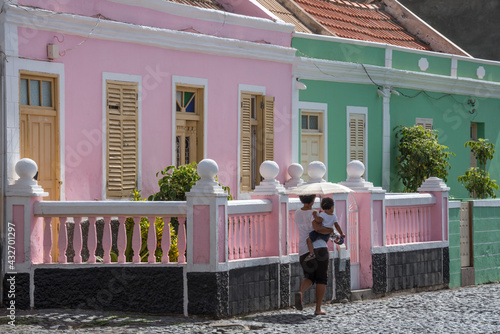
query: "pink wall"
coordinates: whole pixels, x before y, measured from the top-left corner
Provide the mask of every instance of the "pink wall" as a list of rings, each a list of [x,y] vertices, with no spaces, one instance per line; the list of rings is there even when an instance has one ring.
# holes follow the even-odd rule
[[[360,282],[360,288],[371,288],[373,284],[372,270],[371,267],[372,262],[371,243],[371,238],[372,234],[371,227],[372,214],[371,205],[371,193],[354,193],[358,204],[359,220],[359,244]]]
[[[222,184],[229,186],[235,196],[237,187],[237,150],[238,84],[266,86],[266,94],[275,97],[275,160],[281,168],[277,179],[283,183],[286,178],[286,169],[291,161],[291,91],[289,82],[291,77],[291,65],[259,60],[227,57],[168,50],[161,48],[101,40],[90,39],[54,61],[65,64],[65,131],[66,177],[63,184],[67,200],[88,200],[101,199],[102,187],[102,100],[103,96],[102,79],[103,72],[138,75],[143,79],[142,128],[142,193],[144,198],[158,190],[156,173],[172,163],[171,158],[171,95],[172,75],[208,79],[208,104],[205,109],[207,116],[207,157],[215,160],[219,166],[219,179]],[[46,59],[46,44],[56,42],[53,36],[62,34],[51,32],[27,30],[19,28],[20,36],[34,36],[19,42],[19,53],[21,57]],[[75,47],[84,38],[66,35],[59,45],[61,51]]]
[[[34,203],[42,200],[42,197],[30,197],[31,202],[30,204],[31,220],[30,233],[31,263],[43,263],[43,258],[44,250],[43,245],[44,223],[44,219],[41,217],[35,217],[33,214],[33,209]]]
[[[210,263],[211,252],[210,251],[211,236],[210,231],[210,205],[194,205],[193,208],[193,222],[194,220],[193,229],[193,263],[200,264],[206,264]]]
[[[7,242],[5,247],[9,256],[13,253],[9,253],[9,251],[15,250],[15,262],[20,264],[25,262],[25,245],[24,241],[25,235],[25,226],[24,205],[12,205],[12,213],[14,228],[13,232],[6,231],[9,238],[11,236],[10,232],[15,234],[15,244],[11,245]],[[11,246],[12,248],[8,247]]]
[[[265,41],[271,44],[286,46],[291,46],[291,33],[286,33],[246,27],[225,22],[224,11],[212,11],[220,15],[220,22],[191,18],[134,6],[125,5],[103,0],[87,0],[83,1],[59,0],[50,1],[44,0],[19,0],[19,4],[41,8],[59,12],[96,17],[100,13],[103,18],[112,20],[140,25],[184,31],[197,31],[206,35],[250,41]],[[268,15],[264,13],[256,6],[247,1],[232,2],[232,5],[225,6],[229,12],[239,14],[268,19]],[[201,16],[206,11],[196,11],[197,7],[192,9]],[[173,3],[173,8],[180,6]],[[235,2],[241,5],[234,6]]]

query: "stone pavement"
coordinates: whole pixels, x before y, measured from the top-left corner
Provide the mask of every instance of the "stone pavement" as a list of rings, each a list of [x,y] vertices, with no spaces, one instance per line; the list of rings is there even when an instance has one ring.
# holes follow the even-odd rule
[[[83,310],[64,310],[57,309],[25,311],[16,311],[15,326],[8,325],[9,314],[5,308],[0,311],[0,333],[41,333],[180,333],[285,333],[289,334],[300,333],[461,333],[500,333],[500,283],[446,290],[399,295],[380,299],[340,304],[324,303],[325,316],[313,316],[313,305],[306,306],[302,312],[292,308],[260,313],[220,320],[202,318],[175,316],[151,316],[113,312],[102,312]]]

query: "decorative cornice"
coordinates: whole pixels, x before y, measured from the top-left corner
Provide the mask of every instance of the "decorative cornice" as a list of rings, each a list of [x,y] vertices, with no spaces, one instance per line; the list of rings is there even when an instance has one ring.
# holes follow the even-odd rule
[[[186,5],[175,3],[163,0],[108,0],[108,1],[121,4],[140,7],[149,9],[178,16],[190,18],[194,18],[202,16],[205,21],[217,22],[223,24],[229,24],[248,27],[258,29],[266,30],[289,33],[293,32],[295,26],[292,24],[281,22],[275,22],[267,19],[236,14],[225,11],[221,11],[210,9]]]
[[[377,85],[447,93],[461,95],[469,95],[488,98],[500,98],[500,83],[482,81],[472,79],[413,72],[409,71],[370,65],[363,65],[356,63],[351,63],[311,58],[302,58],[297,64],[294,75],[303,79],[364,84],[373,84],[374,81]],[[369,73],[370,77],[365,73]]]
[[[4,5],[4,11],[6,11],[5,22],[21,27],[37,29],[92,38],[145,45],[180,51],[193,52],[234,57],[255,59],[285,63],[293,63],[295,56],[295,49],[275,45],[271,45],[185,32],[137,25],[82,16],[12,5]],[[47,19],[34,20],[28,19],[42,12],[46,15],[40,16]]]

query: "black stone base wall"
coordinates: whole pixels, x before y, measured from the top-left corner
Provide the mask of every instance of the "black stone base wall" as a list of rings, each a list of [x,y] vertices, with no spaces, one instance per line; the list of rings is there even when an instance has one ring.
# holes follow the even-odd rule
[[[351,298],[351,284],[350,265],[350,261],[346,260],[343,264],[341,259],[334,259],[335,271],[335,296],[334,300],[339,302],[345,299],[350,300]]]
[[[183,314],[183,290],[183,269],[179,267],[166,268],[162,267],[120,267],[116,268],[108,267],[99,268],[57,269],[35,269],[34,276],[35,289],[34,294],[35,308],[76,308],[98,310],[111,310],[158,314]]]
[[[372,288],[374,293],[384,293],[388,291],[387,288],[387,254],[372,254],[372,266],[373,286]]]
[[[209,316],[219,318],[230,316],[229,309],[229,272],[193,272],[187,274],[188,284],[188,315],[196,315]]]
[[[6,308],[10,307],[12,310],[12,305],[17,309],[25,310],[30,308],[30,296],[29,292],[30,282],[30,277],[28,273],[18,273],[16,274],[8,274],[4,275],[3,280],[3,304]]]
[[[278,298],[280,287],[284,282],[281,282],[278,277],[278,271],[280,271],[280,264],[270,264],[261,266],[229,270],[229,315],[247,314],[253,312],[270,310],[279,308],[280,302]]]
[[[372,258],[373,288],[374,292],[379,293],[409,289],[429,287],[449,282],[449,252],[448,248],[436,248],[430,249],[380,254],[373,254]]]
[[[339,299],[339,296],[350,295],[350,280],[349,267],[350,269],[349,261],[347,261],[345,271],[339,272],[339,259],[330,259],[330,266],[324,301],[330,301],[334,299],[334,293],[338,296],[335,299]],[[302,267],[299,262],[290,264],[290,295],[289,306],[294,305],[294,294],[300,290],[300,284],[304,276]],[[316,291],[315,286],[313,286],[305,292],[303,296],[303,300],[304,304],[314,303],[316,300]],[[330,274],[335,272],[335,289],[334,286],[334,277]],[[335,270],[332,270],[332,266],[335,266]]]
[[[38,268],[34,270],[34,308],[66,308],[134,312],[150,314],[184,314],[184,267],[145,266],[106,266],[75,268]],[[295,292],[299,291],[300,284],[304,276],[301,264],[297,263],[279,263],[236,269],[225,272],[187,272],[187,314],[221,318],[293,306]],[[324,301],[350,299],[350,261],[341,262],[337,259],[330,259],[330,269]],[[19,273],[15,275],[16,283],[16,309],[30,309],[30,273]],[[9,299],[8,294],[11,276],[7,275],[3,277],[4,305],[8,307]],[[308,304],[316,302],[314,285],[303,296],[304,303]]]

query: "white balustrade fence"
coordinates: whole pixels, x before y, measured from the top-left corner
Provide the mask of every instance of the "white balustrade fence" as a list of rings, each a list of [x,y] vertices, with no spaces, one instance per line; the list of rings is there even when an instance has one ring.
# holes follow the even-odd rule
[[[117,257],[117,263],[126,263],[125,253],[127,246],[126,221],[128,216],[134,221],[132,233],[131,246],[133,253],[132,263],[137,263],[141,262],[140,252],[142,247],[142,238],[140,224],[142,217],[147,218],[149,222],[149,227],[147,235],[147,248],[149,252],[147,262],[156,264],[157,236],[156,229],[159,222],[156,218],[163,218],[164,223],[161,244],[162,254],[161,263],[168,263],[171,246],[170,218],[174,217],[178,219],[178,227],[177,246],[179,254],[178,263],[185,263],[186,237],[185,231],[186,209],[186,202],[179,201],[165,202],[148,202],[144,201],[136,202],[110,201],[71,201],[63,202],[41,201],[34,204],[34,216],[44,217],[43,263],[49,263],[56,262],[63,263],[67,262],[66,252],[68,245],[66,221],[71,218],[74,222],[73,244],[74,254],[74,263],[82,263],[82,255],[83,241],[81,223],[83,218],[88,218],[89,224],[87,243],[86,247],[89,251],[88,263],[96,263],[97,259],[95,254],[97,243],[96,220],[102,218],[104,222],[104,228],[101,242],[104,249],[102,263],[111,263],[111,251],[112,245],[111,220],[115,217],[119,223],[116,243],[118,252]],[[52,233],[52,218],[58,218],[60,222],[59,231],[59,238],[56,242],[60,253],[58,261],[53,261],[50,254],[53,246]]]

